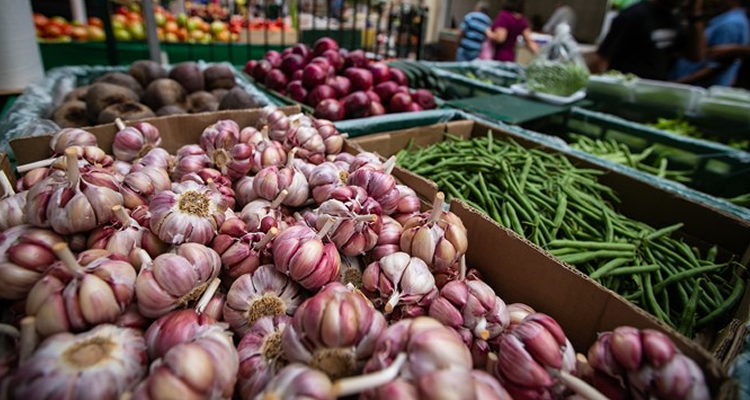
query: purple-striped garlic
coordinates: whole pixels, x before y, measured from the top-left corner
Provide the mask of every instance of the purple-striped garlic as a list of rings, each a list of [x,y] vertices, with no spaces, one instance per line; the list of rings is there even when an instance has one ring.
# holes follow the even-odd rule
[[[469,350],[456,332],[452,329],[429,317],[418,317],[413,319],[404,319],[388,327],[377,340],[373,355],[366,365],[365,372],[379,371],[386,368],[393,363],[399,353],[407,352],[407,361],[400,373],[401,378],[414,381],[424,376],[440,370],[472,370],[472,362]]]
[[[508,312],[510,319],[510,325],[518,325],[529,315],[537,312],[531,307],[523,303],[511,303],[513,304],[508,304],[506,308]]]
[[[331,155],[327,156],[327,160],[334,163],[340,168],[346,171],[350,172],[352,171],[351,164],[356,161],[356,157],[349,153],[343,152],[335,155]],[[371,152],[366,154],[372,154]]]
[[[401,223],[405,222],[413,216],[419,213],[421,205],[419,198],[414,191],[414,190],[404,185],[396,185],[400,195],[399,201],[396,209],[394,212],[394,218]]]
[[[220,233],[214,240],[212,244],[213,249],[221,256],[223,270],[222,274],[226,279],[226,283],[230,284],[238,278],[246,274],[252,273],[262,265],[271,263],[273,259],[272,254],[272,241],[278,233],[277,228],[271,228],[268,233],[256,232],[249,233],[243,232]],[[221,227],[224,228],[227,222]]]
[[[361,257],[341,257],[341,264],[338,281],[345,285],[351,284],[360,291],[362,288],[362,280],[365,267],[366,267]]]
[[[367,191],[368,195],[377,201],[383,210],[383,214],[390,215],[397,209],[400,198],[400,194],[396,185],[396,181],[390,173],[395,163],[395,157],[392,157],[388,162],[381,167],[375,167],[366,165],[356,170],[352,170],[347,183],[350,185],[362,187]]]
[[[600,394],[579,379],[572,376],[576,371],[577,366],[575,352],[560,326],[549,316],[539,313],[534,313],[526,316],[520,324],[513,325],[497,338],[498,358],[493,373],[513,397],[524,398],[554,397],[566,394],[569,388],[587,397],[586,393],[592,393],[590,399],[602,398]]]
[[[89,231],[109,220],[112,216],[111,208],[115,205],[122,205],[123,199],[119,191],[119,183],[115,177],[109,173],[102,170],[85,168],[82,172],[78,167],[75,148],[66,150],[68,170],[66,175],[53,174],[30,189],[27,198],[26,211],[28,223],[40,227],[50,227],[56,232],[64,235]]]
[[[224,222],[227,205],[221,193],[208,186],[203,186],[190,180],[179,184],[173,184],[172,189],[163,191],[154,196],[149,204],[151,215],[150,228],[164,242],[177,245],[188,242],[206,244],[210,243],[214,238],[219,227]]]
[[[287,136],[288,141],[285,145],[290,149],[294,148],[298,149],[297,154],[299,157],[313,164],[320,164],[325,161],[325,155],[326,147],[323,139],[319,134],[316,128],[309,126],[300,125],[292,128],[289,132]]]
[[[44,271],[57,260],[52,248],[55,244],[64,242],[61,237],[49,230],[34,228],[28,225],[21,225],[0,232],[0,298],[6,299],[19,300],[25,297],[38,280],[42,278]]]
[[[254,189],[253,186],[254,177],[250,176],[245,176],[240,179],[234,183],[234,187],[236,202],[236,206],[243,207],[252,201],[259,198]]]
[[[162,357],[152,362],[149,368],[149,376],[137,386],[132,395],[134,399],[232,399],[239,365],[237,352],[229,333],[221,325],[215,324],[201,329],[191,341],[173,346]]]
[[[74,146],[69,148],[75,150],[76,157],[79,168],[90,167],[105,169],[109,171],[113,169],[115,159],[97,146]],[[49,163],[49,167],[48,175],[57,172],[63,172],[67,171],[67,156],[62,156],[49,160],[44,160],[37,163],[27,164],[19,167],[19,172],[24,172],[36,165],[41,165],[45,163]]]
[[[200,146],[208,153],[215,149],[229,148],[240,142],[240,129],[237,123],[232,120],[226,119],[224,120],[220,120],[210,125],[203,130],[199,140]]]
[[[282,333],[292,320],[286,315],[279,315],[275,316],[264,316],[257,320],[241,339],[238,346],[239,362],[238,383],[241,399],[246,400],[251,400],[261,393],[274,376],[275,376],[288,364],[281,343]]]
[[[279,142],[268,139],[265,139],[252,144],[253,147],[251,172],[257,173],[264,168],[271,166],[281,167],[285,165],[287,160],[287,154],[283,146]]]
[[[284,221],[284,217],[288,212],[281,205],[290,192],[285,188],[272,202],[264,199],[260,199],[254,200],[244,206],[241,212],[241,219],[247,224],[247,229],[251,232],[268,232],[269,229],[276,228],[282,230],[288,226]]]
[[[379,261],[384,257],[395,253],[401,251],[400,240],[403,230],[402,225],[394,219],[388,216],[382,216],[382,227],[378,236],[376,245],[368,254],[373,261]]]
[[[332,379],[336,379],[359,374],[372,354],[376,341],[386,327],[385,318],[360,294],[338,282],[332,282],[324,287],[321,291],[301,304],[295,312],[291,324],[283,331],[282,344],[287,359],[291,362],[300,362],[322,371]]]
[[[340,256],[334,244],[330,242],[324,243],[322,239],[331,228],[333,221],[329,219],[330,223],[317,232],[306,226],[300,225],[294,225],[279,233],[274,242],[273,254],[274,264],[279,271],[287,275],[293,280],[308,290],[317,290],[329,283],[334,281],[338,276],[340,268]]]
[[[136,282],[135,289],[139,311],[145,316],[151,318],[158,318],[177,308],[183,307],[192,301],[200,297],[213,279],[217,277],[221,269],[221,260],[218,254],[212,249],[198,243],[187,243],[178,247],[174,253],[165,253],[151,260],[144,250],[137,253],[143,260]]]
[[[161,142],[160,132],[156,127],[149,123],[145,122],[139,122],[135,123],[130,126],[126,126],[124,122],[118,118],[114,121],[119,130],[115,135],[112,147],[113,153],[118,160],[131,162],[146,155],[152,149],[160,146]]]
[[[389,400],[393,399],[406,400],[436,400],[450,398],[472,400],[511,400],[512,398],[498,381],[491,375],[481,370],[449,369],[443,369],[424,375],[414,382],[401,378],[393,381],[388,384],[367,392],[361,398],[365,400]]]
[[[27,315],[36,316],[36,329],[43,336],[70,331],[76,332],[88,329],[99,324],[115,322],[134,299],[136,275],[135,269],[123,256],[104,250],[95,249],[82,252],[76,258],[65,243],[56,243],[52,248],[60,261],[52,265],[30,291],[26,300],[25,309]]]
[[[132,165],[131,172],[138,171],[146,167],[153,167],[163,169],[170,172],[175,166],[176,159],[163,148],[153,148],[141,158],[135,161]]]
[[[340,134],[331,120],[318,119],[314,121],[313,125],[318,131],[324,142],[325,148],[325,153],[328,155],[337,154],[341,152],[343,148],[345,136]]]
[[[172,178],[176,181],[180,181],[184,175],[192,172],[196,172],[202,169],[212,167],[212,160],[206,153],[201,146],[192,144],[183,146],[179,149],[177,151],[175,155],[174,167],[172,171]]]
[[[601,333],[597,341],[588,351],[588,363],[593,369],[593,376],[586,376],[599,389],[611,397],[621,397],[636,393],[635,395],[661,399],[709,399],[710,395],[703,373],[696,363],[679,352],[669,337],[659,331],[648,329],[640,330],[626,325],[609,332]]]
[[[139,261],[138,257],[134,252],[141,248],[148,252],[151,257],[155,257],[167,251],[169,247],[148,229],[143,227],[134,219],[128,214],[122,206],[117,205],[113,207],[114,220],[112,224],[105,224],[95,229],[89,236],[87,242],[87,248],[94,249],[104,249],[121,255],[127,258],[134,265]]]
[[[43,180],[47,177],[48,168],[35,168],[31,170],[24,174],[22,178],[16,181],[16,190],[19,192],[28,191],[32,187]]]
[[[234,190],[232,187],[232,182],[219,171],[212,168],[205,168],[198,171],[187,174],[181,178],[181,182],[191,181],[201,185],[208,186],[214,191],[220,193],[226,204],[228,210],[234,210],[236,203],[236,198]]]
[[[291,120],[284,112],[273,106],[267,106],[262,109],[258,123],[258,127],[268,126],[268,136],[273,140],[280,142],[284,142],[288,132],[291,127]]]
[[[59,155],[64,154],[67,148],[75,146],[96,146],[98,145],[96,137],[89,132],[78,128],[64,128],[57,132],[50,140],[50,147],[52,154]]]
[[[133,171],[133,164],[127,162],[116,160],[113,165],[113,173],[121,183],[125,178],[125,177]]]
[[[351,156],[346,153],[341,153],[336,156],[337,161],[340,160],[347,162],[350,164],[349,172],[353,172],[361,168],[366,167],[374,169],[383,169],[383,163],[378,155],[370,152],[360,152],[355,156]]]
[[[374,299],[374,303],[377,308],[383,309],[386,315],[393,313],[395,319],[410,318],[426,315],[431,304],[438,295],[438,290],[435,285],[435,280],[424,261],[403,252],[398,252],[387,256],[367,266],[362,277],[362,287],[364,292]]]
[[[341,186],[345,186],[349,176],[349,172],[340,168],[335,164],[331,162],[324,162],[313,169],[310,175],[309,184],[312,194],[312,196],[316,203],[320,204],[329,199],[333,190]]]
[[[304,299],[302,288],[286,276],[276,271],[272,265],[263,265],[253,272],[241,276],[234,282],[229,290],[223,312],[224,320],[230,325],[231,329],[241,337],[245,335],[261,317],[285,315],[292,316]]]
[[[242,143],[246,143],[251,145],[255,145],[260,142],[268,138],[267,126],[265,132],[263,132],[252,126],[248,126],[241,129],[239,133],[239,141]]]
[[[134,388],[146,374],[148,361],[145,342],[141,333],[133,329],[123,328],[108,324],[102,324],[89,331],[77,334],[60,333],[45,340],[27,362],[22,365],[8,383],[8,399],[76,399],[91,398],[116,400]]]
[[[316,228],[320,229],[332,218],[334,222],[332,229],[329,235],[331,240],[343,256],[355,256],[362,255],[376,246],[378,239],[378,235],[382,228],[382,219],[379,213],[379,205],[372,201],[374,212],[362,215],[357,213],[363,211],[361,205],[352,201],[344,202],[334,199],[323,202],[318,210],[320,217],[316,222]]]
[[[128,208],[132,209],[139,206],[148,205],[153,196],[162,191],[170,189],[172,183],[166,170],[156,167],[149,166],[128,174],[124,178],[122,182],[120,192],[123,197],[123,205]]]
[[[444,199],[443,193],[439,192],[436,196],[432,210],[428,213],[419,214],[405,221],[400,243],[402,250],[425,261],[431,267],[433,271],[438,272],[455,266],[460,259],[465,253],[468,247],[467,232],[460,218],[448,211],[443,211]]]
[[[153,360],[163,357],[172,347],[182,343],[187,343],[194,339],[202,329],[216,323],[216,319],[205,313],[205,308],[214,296],[221,281],[216,277],[209,285],[194,308],[175,310],[159,318],[150,325],[145,333],[145,338],[149,357]]]
[[[138,311],[137,304],[131,303],[113,324],[123,328],[131,328],[143,332],[151,325],[152,321],[141,315]]]
[[[21,225],[26,223],[26,213],[25,211],[28,193],[24,191],[16,194],[12,185],[8,179],[4,171],[0,171],[0,188],[2,191],[2,198],[0,198],[0,213],[3,217],[0,220],[0,232],[15,226]]]
[[[299,158],[295,158],[293,161],[294,168],[301,172],[309,182],[310,178],[311,178],[312,172],[316,166],[316,165],[308,162]]]
[[[291,151],[287,159],[287,166],[280,168],[273,166],[264,168],[254,177],[253,184],[254,192],[261,198],[271,201],[277,198],[283,190],[287,189],[288,195],[283,199],[283,204],[288,206],[295,207],[301,206],[307,202],[310,196],[309,186],[307,180],[302,173],[298,171],[293,167],[294,151]]]

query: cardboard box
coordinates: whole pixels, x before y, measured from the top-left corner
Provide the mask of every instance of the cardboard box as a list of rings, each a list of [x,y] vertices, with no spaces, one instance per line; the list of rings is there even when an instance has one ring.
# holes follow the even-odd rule
[[[551,315],[560,323],[577,351],[585,353],[594,342],[599,332],[623,325],[659,329],[671,336],[680,350],[692,358],[703,368],[714,398],[730,398],[735,387],[722,366],[709,352],[664,326],[646,313],[631,305],[612,292],[605,289],[581,273],[548,256],[545,252],[491,221],[483,215],[460,202],[454,201],[450,207],[463,221],[469,231],[469,250],[467,254],[469,267],[478,269],[487,281],[507,303],[518,302],[528,303],[538,311]],[[246,110],[163,117],[147,120],[161,130],[164,148],[171,152],[188,143],[197,143],[201,133],[206,126],[221,119],[233,119],[243,126],[254,124],[259,116],[259,110]],[[49,156],[49,136],[12,140],[11,145],[20,163],[36,162]],[[425,196],[436,193],[437,189],[434,184],[407,171],[399,170],[395,176]],[[96,135],[102,148],[109,152],[117,128],[111,124],[86,129]],[[445,123],[422,130],[414,130],[421,133],[417,141],[428,145],[428,137],[435,141],[442,140]],[[347,140],[345,151],[358,153],[360,146]],[[387,143],[374,142],[373,147],[387,155]],[[283,109],[288,113],[296,113],[299,108],[292,107]]]
[[[655,186],[614,171],[606,170],[608,173],[600,177],[600,182],[614,189],[622,201],[618,206],[624,214],[657,227],[667,226],[680,222],[686,223],[680,232],[687,242],[704,250],[714,244],[718,246],[725,256],[733,255],[745,265],[749,265],[750,251],[750,222],[700,204],[683,197],[663,191]],[[424,147],[443,141],[446,132],[466,139],[479,136],[486,136],[488,131],[492,129],[494,137],[511,137],[525,147],[534,147],[551,152],[555,151],[514,133],[503,131],[475,121],[453,121],[429,126],[360,137],[352,140],[352,146],[358,149],[375,152],[384,157],[388,157],[407,147],[411,141],[413,148]],[[733,360],[741,349],[741,339],[744,335],[744,326],[750,314],[750,288],[746,288],[745,294],[736,311],[733,320],[714,337],[702,338],[701,344],[713,350],[716,359],[728,363]],[[438,189],[434,182],[397,167],[393,175],[406,182],[423,198],[432,200]],[[604,169],[602,167],[571,155],[566,155],[573,164],[585,168]],[[645,313],[642,309],[629,305],[639,313]],[[669,329],[671,334],[679,336],[675,331]]]

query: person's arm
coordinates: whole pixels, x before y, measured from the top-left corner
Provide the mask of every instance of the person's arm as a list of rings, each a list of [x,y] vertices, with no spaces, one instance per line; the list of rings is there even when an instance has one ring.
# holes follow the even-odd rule
[[[524,39],[526,47],[534,54],[538,53],[538,45],[533,39],[531,35],[532,32],[530,28],[526,28],[523,32],[522,35]]]
[[[694,84],[698,82],[704,81],[708,81],[713,78],[717,76],[722,72],[723,68],[709,67],[704,67],[688,75],[682,77],[674,81],[678,83],[689,84]]]
[[[595,53],[588,65],[589,70],[590,69],[591,74],[601,74],[607,71],[609,66],[609,59],[605,56],[599,53]]]
[[[508,30],[506,28],[502,27],[497,27],[492,31],[491,32],[491,40],[492,40],[497,43],[500,44],[504,43],[507,39],[508,34]]]
[[[685,58],[694,62],[702,61],[706,56],[706,40],[704,32],[705,28],[705,23],[703,17],[703,0],[690,0],[687,7],[688,26],[687,35],[687,46],[684,53]]]
[[[738,58],[742,58],[750,56],[750,46],[746,46],[731,44],[714,46],[707,49],[707,57],[718,62],[729,62]]]
[[[561,8],[557,8],[550,17],[546,24],[542,27],[542,32],[550,34],[553,34],[555,28],[561,21],[562,17]]]

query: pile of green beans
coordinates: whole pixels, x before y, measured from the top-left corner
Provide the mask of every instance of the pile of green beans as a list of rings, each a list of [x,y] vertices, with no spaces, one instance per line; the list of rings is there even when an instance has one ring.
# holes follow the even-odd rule
[[[494,220],[546,250],[563,261],[576,267],[606,287],[618,293],[689,337],[698,329],[723,322],[741,298],[745,287],[744,268],[736,262],[717,263],[715,246],[704,254],[672,236],[683,224],[658,229],[619,214],[615,206],[619,201],[612,189],[599,183],[597,179],[604,171],[576,167],[564,156],[526,148],[511,140],[494,139],[490,131],[487,136],[466,140],[447,134],[445,141],[426,148],[412,150],[411,145],[397,154],[399,165],[432,180],[450,197],[458,198],[483,211]]]
[[[593,139],[583,135],[571,134],[571,138],[575,141],[569,145],[574,148],[613,162],[621,164],[664,178],[683,183],[688,183],[692,181],[691,174],[694,172],[690,170],[670,170],[668,160],[665,156],[657,157],[655,161],[649,162],[652,155],[658,153],[658,145],[653,145],[645,149],[639,153],[632,153],[629,147],[612,139],[606,140]]]

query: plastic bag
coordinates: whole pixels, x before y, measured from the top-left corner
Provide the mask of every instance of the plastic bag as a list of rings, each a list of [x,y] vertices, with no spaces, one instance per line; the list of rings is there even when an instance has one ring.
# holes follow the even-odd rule
[[[570,32],[570,27],[566,24],[559,24],[556,29],[556,33],[552,41],[541,49],[539,53],[526,69],[528,90],[564,97],[572,95],[586,86],[588,82],[589,71],[581,54],[577,43]]]

